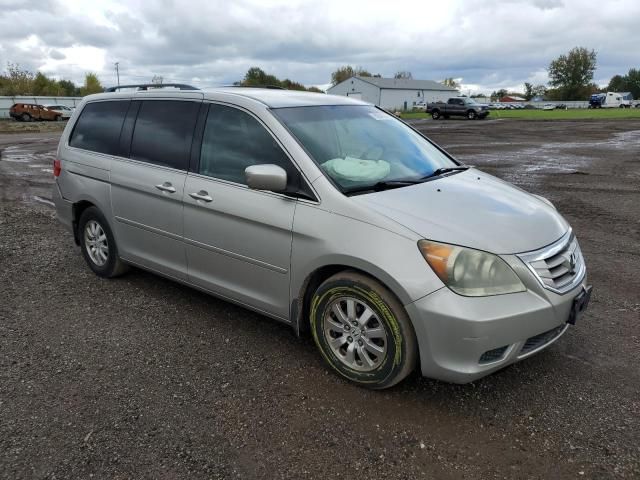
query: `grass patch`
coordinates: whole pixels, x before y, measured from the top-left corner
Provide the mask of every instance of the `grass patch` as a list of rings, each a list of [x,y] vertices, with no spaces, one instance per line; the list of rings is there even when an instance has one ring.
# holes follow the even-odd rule
[[[20,122],[10,119],[0,119],[0,133],[14,133],[37,132],[53,132],[62,131],[66,125],[67,121],[57,122],[53,121],[45,122]]]
[[[586,119],[627,119],[631,118],[640,119],[640,108],[620,109],[622,108],[612,108],[610,109],[580,109],[558,110],[535,110],[531,109],[507,110],[492,110],[490,114],[487,118],[500,119],[550,120],[556,120],[563,119],[567,120]],[[417,119],[430,118],[430,115],[423,112],[413,112],[400,115],[404,119]]]

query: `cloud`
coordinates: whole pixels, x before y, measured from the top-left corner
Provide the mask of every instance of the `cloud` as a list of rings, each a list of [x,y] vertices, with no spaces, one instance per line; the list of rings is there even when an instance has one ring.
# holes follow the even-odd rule
[[[286,77],[308,84],[325,84],[336,67],[346,64],[359,65],[388,77],[399,70],[410,70],[414,77],[439,80],[447,77],[462,78],[463,84],[487,91],[521,86],[524,82],[539,83],[546,81],[546,68],[552,59],[578,45],[596,49],[600,65],[595,78],[606,83],[611,76],[637,66],[637,46],[640,42],[637,20],[640,15],[640,4],[633,0],[620,0],[613,9],[591,0],[457,0],[439,3],[403,0],[375,3],[363,0],[314,2],[303,0],[237,0],[233,2],[217,0],[190,0],[187,9],[184,2],[169,0],[158,2],[140,0],[95,2],[66,0],[0,0],[0,62],[10,61],[57,76],[66,76],[80,82],[85,71],[95,70],[106,85],[115,82],[114,62],[119,62],[122,82],[150,81],[153,75],[162,75],[166,81],[195,82],[206,87],[240,80],[248,68],[255,65],[282,78]]]

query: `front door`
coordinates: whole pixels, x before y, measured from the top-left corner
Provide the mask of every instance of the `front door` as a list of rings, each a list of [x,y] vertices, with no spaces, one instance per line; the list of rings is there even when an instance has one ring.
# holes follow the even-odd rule
[[[280,194],[249,189],[246,185],[244,171],[247,166],[258,164],[275,164],[285,168],[290,179],[299,174],[280,146],[257,118],[245,111],[234,107],[211,104],[203,135],[199,165],[196,171],[187,175],[184,198],[184,237],[187,255],[189,282],[272,315],[286,319],[289,313],[289,289],[292,228],[297,201]]]

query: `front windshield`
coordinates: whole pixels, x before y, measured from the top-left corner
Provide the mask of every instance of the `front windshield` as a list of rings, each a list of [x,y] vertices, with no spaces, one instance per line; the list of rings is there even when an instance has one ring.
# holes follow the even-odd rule
[[[456,163],[423,137],[392,116],[372,106],[364,105],[340,105],[279,108],[272,111],[281,120],[320,167],[345,192],[371,187],[381,182],[420,181],[442,168],[457,167]]]

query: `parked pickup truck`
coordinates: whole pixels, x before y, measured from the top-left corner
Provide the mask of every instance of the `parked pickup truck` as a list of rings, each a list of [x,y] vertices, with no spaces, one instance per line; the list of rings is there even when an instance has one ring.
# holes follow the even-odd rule
[[[476,103],[473,99],[464,97],[458,97],[456,98],[449,98],[446,103],[443,102],[429,103],[426,110],[432,117],[435,120],[442,118],[448,118],[451,116],[464,116],[470,120],[477,119],[482,119],[488,116],[490,112],[488,106]]]

